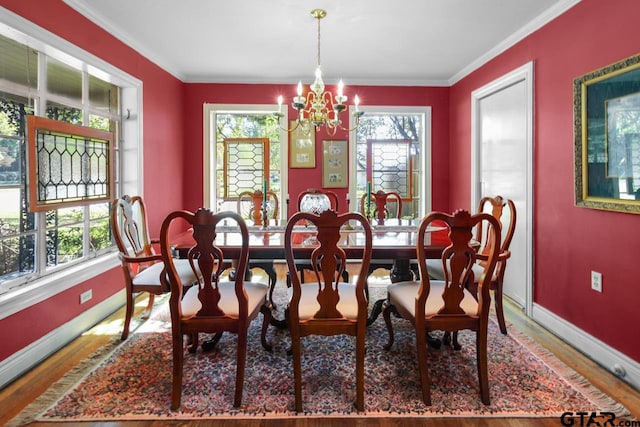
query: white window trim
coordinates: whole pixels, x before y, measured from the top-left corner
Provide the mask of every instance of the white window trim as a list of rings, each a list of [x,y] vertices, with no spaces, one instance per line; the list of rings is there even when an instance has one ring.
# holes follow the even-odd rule
[[[423,181],[421,184],[420,196],[423,201],[420,207],[419,215],[422,217],[432,210],[432,154],[431,149],[432,127],[431,106],[420,107],[410,106],[406,107],[398,106],[359,106],[359,110],[366,113],[385,114],[422,114],[424,119],[423,134],[421,135],[422,143],[421,149],[423,154],[421,164]],[[349,169],[349,193],[355,196],[350,198],[350,204],[349,209],[353,211],[357,210],[359,201],[355,198],[356,190],[356,156],[352,155],[350,160]],[[349,119],[349,152],[356,153],[357,132],[355,128],[355,118],[350,114]]]
[[[142,82],[92,54],[0,6],[0,33],[17,40],[60,60],[75,63],[81,61],[91,73],[120,87],[122,111],[128,113],[122,119],[121,161],[119,174],[121,194],[135,194],[142,195],[143,184],[142,107]],[[116,255],[113,251],[51,274],[35,279],[30,283],[23,283],[15,290],[0,297],[0,320],[56,295],[120,265]]]

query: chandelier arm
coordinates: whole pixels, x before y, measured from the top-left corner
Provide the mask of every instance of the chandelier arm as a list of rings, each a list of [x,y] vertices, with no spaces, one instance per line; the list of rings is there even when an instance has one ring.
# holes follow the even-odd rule
[[[305,107],[301,111],[305,113],[306,113],[308,117],[312,112],[313,108],[313,105],[317,102],[316,95],[313,91],[309,91],[306,97],[305,98]]]
[[[355,117],[355,125],[353,128],[349,128],[345,127],[340,124],[336,127],[338,127],[342,130],[347,132],[351,132],[357,130],[359,126],[360,117],[364,116],[364,112],[360,111],[355,111],[351,114]]]

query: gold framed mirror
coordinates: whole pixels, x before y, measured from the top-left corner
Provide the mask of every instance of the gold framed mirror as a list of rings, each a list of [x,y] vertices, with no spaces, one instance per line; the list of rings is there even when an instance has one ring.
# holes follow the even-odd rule
[[[574,79],[575,196],[576,205],[590,208],[633,213],[640,213],[640,55],[636,55]]]

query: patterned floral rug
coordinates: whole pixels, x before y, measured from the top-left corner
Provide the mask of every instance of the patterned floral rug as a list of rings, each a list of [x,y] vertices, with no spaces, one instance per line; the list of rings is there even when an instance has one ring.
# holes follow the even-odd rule
[[[519,417],[556,417],[566,411],[612,411],[619,415],[626,413],[624,408],[596,389],[550,354],[511,327],[508,336],[501,335],[495,322],[489,322],[489,368],[491,405],[484,406],[479,398],[473,332],[460,332],[462,350],[456,351],[447,346],[429,350],[430,371],[432,382],[432,406],[428,407],[422,403],[415,348],[415,337],[409,322],[394,318],[395,344],[389,352],[382,348],[388,337],[382,317],[368,328],[365,376],[365,413],[355,411],[354,354],[354,339],[350,337],[309,337],[303,340],[303,415],[294,412],[292,359],[285,353],[289,344],[288,331],[270,328],[269,335],[274,347],[272,354],[264,351],[259,342],[259,320],[250,329],[242,408],[232,408],[235,372],[235,335],[225,334],[214,350],[209,352],[186,353],[182,405],[178,411],[170,411],[172,365],[170,325],[167,321],[167,307],[165,301],[150,320],[140,324],[125,343],[117,341],[75,370],[11,422],[15,426],[31,421],[105,421],[147,419],[171,419],[182,420],[219,417],[229,418],[319,416],[413,416],[436,417],[456,416]],[[384,290],[373,289],[373,299]]]

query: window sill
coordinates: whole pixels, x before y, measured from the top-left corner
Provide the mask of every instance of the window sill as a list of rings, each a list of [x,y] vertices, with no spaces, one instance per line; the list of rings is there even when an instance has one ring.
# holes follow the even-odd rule
[[[31,306],[46,300],[59,293],[71,288],[96,276],[108,270],[119,266],[120,262],[116,252],[113,252],[79,264],[59,272],[37,280],[31,283],[26,284],[15,290],[4,295],[0,296],[0,320],[10,316]]]

